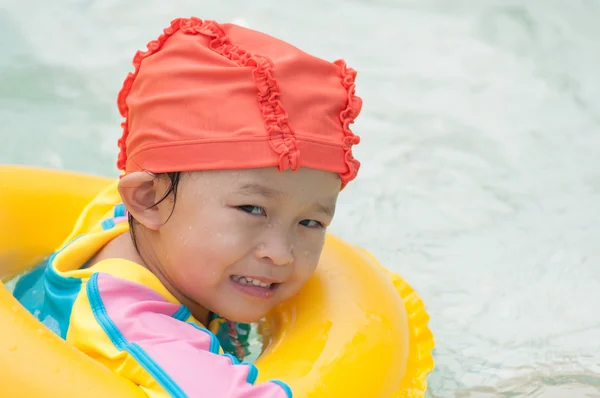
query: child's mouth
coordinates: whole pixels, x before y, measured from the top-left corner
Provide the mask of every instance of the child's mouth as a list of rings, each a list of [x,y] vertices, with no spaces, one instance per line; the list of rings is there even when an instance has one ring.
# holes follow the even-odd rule
[[[267,283],[260,281],[260,280],[245,276],[233,275],[230,278],[235,282],[242,285],[254,286],[263,288],[268,289],[270,289],[279,284],[275,283]]]
[[[271,282],[268,280],[249,277],[248,276],[232,275],[230,278],[235,287],[239,290],[251,296],[258,297],[265,299],[273,297],[281,283],[277,282]]]

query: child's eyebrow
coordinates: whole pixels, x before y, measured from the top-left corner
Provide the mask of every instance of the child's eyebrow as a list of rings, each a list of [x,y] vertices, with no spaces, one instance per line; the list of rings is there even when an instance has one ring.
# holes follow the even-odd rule
[[[283,197],[288,196],[282,192],[272,188],[256,183],[249,183],[243,185],[238,189],[238,193],[246,195],[259,195],[264,196],[269,198],[278,197]]]
[[[333,218],[335,211],[335,204],[331,205],[326,205],[321,203],[317,203],[313,206],[317,211],[323,213],[332,218]]]

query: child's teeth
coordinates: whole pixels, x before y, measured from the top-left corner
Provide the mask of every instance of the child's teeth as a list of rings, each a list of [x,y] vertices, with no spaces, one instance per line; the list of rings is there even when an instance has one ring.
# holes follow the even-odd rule
[[[267,288],[271,287],[271,283],[264,283],[258,280],[253,279],[253,278],[241,276],[232,276],[232,279],[240,284],[257,286]]]

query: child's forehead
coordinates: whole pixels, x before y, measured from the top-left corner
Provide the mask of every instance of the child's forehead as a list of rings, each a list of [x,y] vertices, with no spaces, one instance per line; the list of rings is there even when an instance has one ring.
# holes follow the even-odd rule
[[[275,167],[268,167],[264,168],[231,170],[213,170],[190,173],[189,182],[199,187],[211,187],[215,190],[233,192],[242,195],[256,195],[271,198],[281,198],[302,196],[307,198],[314,197],[322,199],[336,199],[340,189],[341,181],[338,174],[314,169],[302,168],[296,171],[286,170],[281,172]]]

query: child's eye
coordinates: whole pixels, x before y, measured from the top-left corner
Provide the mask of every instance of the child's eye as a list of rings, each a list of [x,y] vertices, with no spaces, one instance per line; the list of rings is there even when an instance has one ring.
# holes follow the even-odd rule
[[[302,220],[300,223],[300,224],[309,228],[322,228],[324,227],[323,223],[320,222],[315,220],[310,220],[306,219],[308,220]]]
[[[243,206],[238,206],[239,209],[247,213],[254,215],[265,215],[266,213],[265,209],[259,206],[251,205],[241,205]]]

